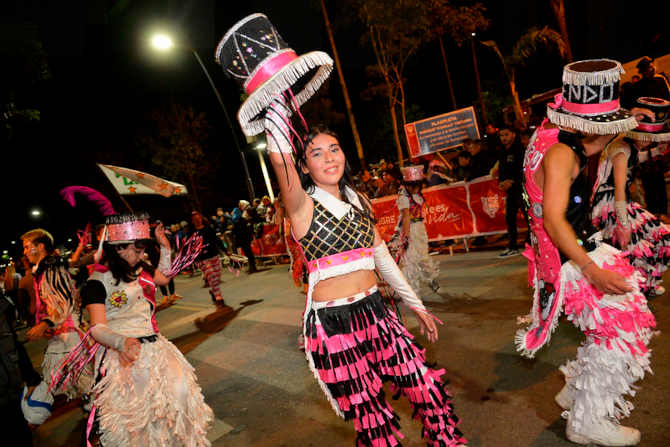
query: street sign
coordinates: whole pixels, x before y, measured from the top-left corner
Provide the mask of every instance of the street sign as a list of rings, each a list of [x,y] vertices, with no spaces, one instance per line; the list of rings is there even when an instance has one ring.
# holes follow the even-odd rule
[[[458,146],[467,138],[479,139],[480,135],[473,106],[411,123],[405,125],[405,132],[411,157],[416,157],[452,148]]]

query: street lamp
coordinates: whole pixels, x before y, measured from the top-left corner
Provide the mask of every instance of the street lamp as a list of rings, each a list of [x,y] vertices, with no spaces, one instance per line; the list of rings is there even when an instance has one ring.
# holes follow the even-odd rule
[[[264,157],[263,150],[268,146],[265,140],[259,140],[254,146],[259,158],[261,169],[268,193],[269,197],[273,203],[275,199],[270,180]]]
[[[231,130],[234,141],[239,153],[245,172],[248,191],[251,202],[255,198],[255,194],[245,156],[240,145],[232,122],[228,114],[227,110],[217,89],[208,71],[202,61],[197,51],[191,47],[186,47],[194,56],[201,67],[212,88],[217,99],[223,111],[228,124]],[[158,51],[167,51],[175,46],[171,37],[164,33],[157,33],[152,36],[151,41],[151,46]]]
[[[167,35],[163,34],[155,34],[151,40],[152,46],[158,50],[162,51],[166,51],[173,47],[173,42],[171,38]]]
[[[42,212],[40,209],[36,208],[35,208],[30,211],[31,218],[32,217],[36,219],[40,218],[42,216]]]

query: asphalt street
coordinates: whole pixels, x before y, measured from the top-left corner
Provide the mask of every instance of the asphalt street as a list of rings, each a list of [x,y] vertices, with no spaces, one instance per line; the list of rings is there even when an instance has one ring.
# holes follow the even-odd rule
[[[224,270],[223,292],[228,308],[218,312],[211,303],[201,277],[180,277],[176,279],[177,292],[185,298],[158,314],[158,323],[162,333],[176,344],[195,368],[207,402],[217,418],[209,436],[214,446],[238,447],[245,446],[312,446],[325,447],[354,446],[355,434],[352,425],[336,417],[307,367],[304,354],[296,348],[304,296],[289,277],[287,265],[276,265],[252,275]],[[500,260],[496,256],[500,251],[476,251],[436,256],[441,268],[439,296],[426,289],[421,291],[426,304],[443,322],[438,343],[427,346],[428,360],[447,370],[445,377],[470,447],[554,447],[575,445],[565,439],[565,421],[552,397],[562,388],[563,380],[557,367],[574,356],[583,336],[567,321],[562,321],[548,346],[533,360],[523,359],[516,353],[513,342],[518,317],[530,311],[531,292],[527,285],[526,261],[520,256]],[[639,383],[640,389],[632,401],[636,408],[624,423],[642,430],[642,447],[670,446],[669,420],[670,342],[664,333],[652,340],[652,366],[654,373]],[[50,420],[35,431],[35,446],[80,446],[85,420],[77,401],[59,402],[60,406]],[[411,419],[412,410],[403,398],[391,403],[399,414],[406,447],[422,447],[419,422]],[[650,301],[661,332],[670,321],[670,298],[666,295]],[[29,343],[27,347],[35,365],[41,362],[42,343]],[[425,340],[418,333],[415,319],[405,313],[407,325],[426,347]]]

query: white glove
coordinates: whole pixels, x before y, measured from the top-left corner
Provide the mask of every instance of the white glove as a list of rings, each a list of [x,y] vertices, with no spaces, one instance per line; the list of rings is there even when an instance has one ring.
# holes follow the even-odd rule
[[[614,206],[616,215],[619,222],[622,226],[628,228],[629,226],[629,222],[627,208],[627,203],[624,201],[615,201]]]
[[[407,281],[402,272],[392,257],[384,241],[374,248],[374,256],[375,266],[383,278],[398,294],[404,303],[413,310],[427,313],[424,305]]]
[[[105,324],[99,323],[90,328],[91,334],[96,341],[105,346],[116,350],[120,352],[124,352],[125,337],[113,331]]]
[[[288,124],[291,116],[291,110],[287,105],[283,97],[279,96],[272,101],[265,114],[264,124],[266,132],[267,148],[268,152],[278,152],[292,154],[293,149],[290,143],[291,131]]]
[[[161,245],[160,248],[160,256],[158,265],[157,269],[162,273],[169,271],[171,266],[171,250],[168,248]]]

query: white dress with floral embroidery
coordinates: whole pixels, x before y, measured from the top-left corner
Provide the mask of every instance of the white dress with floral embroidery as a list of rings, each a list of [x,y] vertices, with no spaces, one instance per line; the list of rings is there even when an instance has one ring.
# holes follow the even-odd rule
[[[104,446],[149,446],[153,447],[174,446],[209,446],[210,442],[206,439],[207,430],[213,418],[213,412],[205,402],[192,367],[178,349],[158,332],[153,317],[154,303],[145,297],[144,287],[150,296],[155,293],[155,284],[143,276],[129,283],[117,282],[109,271],[103,273],[95,271],[89,279],[101,281],[106,291],[105,309],[108,327],[121,335],[138,338],[156,336],[154,341],[142,343],[139,358],[128,367],[121,366],[118,351],[107,348],[99,360],[99,367],[102,377],[93,388],[94,403],[97,413],[101,441]]]

